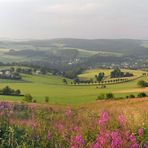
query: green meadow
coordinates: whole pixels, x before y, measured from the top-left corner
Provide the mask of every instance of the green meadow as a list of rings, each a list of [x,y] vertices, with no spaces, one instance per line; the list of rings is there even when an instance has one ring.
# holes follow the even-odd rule
[[[30,75],[22,74],[22,80],[5,80],[0,79],[0,89],[8,85],[10,87],[14,89],[20,89],[23,95],[24,94],[31,94],[36,101],[40,103],[44,103],[45,101],[45,97],[48,96],[49,98],[49,103],[58,104],[65,104],[75,105],[86,104],[92,102],[94,102],[101,93],[107,93],[111,92],[114,93],[116,98],[125,97],[130,94],[135,94],[139,93],[135,90],[138,89],[137,82],[140,80],[144,80],[148,81],[148,77],[146,76],[143,77],[133,81],[117,84],[107,85],[107,88],[103,89],[99,88],[95,88],[98,86],[96,85],[84,85],[86,86],[80,85],[71,85],[72,80],[68,79],[67,78],[68,83],[67,85],[63,83],[63,77],[57,76],[51,75],[53,74],[43,75]],[[0,99],[3,100],[18,101],[22,101],[24,97],[4,96],[0,96]],[[91,71],[93,72],[88,71],[79,76],[82,77],[89,77],[89,78],[99,71],[95,70]],[[139,76],[138,75],[142,74],[142,71],[132,71],[135,75]],[[110,70],[105,70],[106,74],[110,74],[109,73]],[[130,90],[133,92],[128,92]]]
[[[93,79],[96,77],[94,76],[101,72],[104,72],[106,77],[109,77],[110,73],[111,73],[112,69],[90,69],[92,70],[87,70],[83,72],[83,73],[78,76],[79,78],[83,80]],[[142,75],[142,74],[145,72],[141,70],[137,70],[125,69],[121,69],[121,71],[126,72],[128,72],[134,74],[134,77],[138,77]]]

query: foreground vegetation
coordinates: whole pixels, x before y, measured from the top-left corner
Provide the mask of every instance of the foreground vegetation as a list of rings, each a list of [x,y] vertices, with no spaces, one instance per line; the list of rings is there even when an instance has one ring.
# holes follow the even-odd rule
[[[81,106],[77,108],[71,108],[69,105],[65,108],[61,106],[53,106],[34,104],[30,104],[30,105],[18,103],[0,102],[0,147],[5,148],[10,147],[8,148],[28,147],[35,148],[39,147],[46,148],[44,147],[60,148],[62,147],[67,148],[71,147],[72,148],[100,148],[104,147],[119,148],[125,147],[124,148],[148,148],[148,110],[146,106],[148,105],[148,98],[143,99],[128,100],[118,101],[98,101],[97,103],[84,106]],[[142,106],[143,110],[140,110]]]

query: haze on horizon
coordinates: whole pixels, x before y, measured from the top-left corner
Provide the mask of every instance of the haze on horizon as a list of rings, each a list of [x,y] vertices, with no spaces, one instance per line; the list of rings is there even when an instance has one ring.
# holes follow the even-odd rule
[[[0,0],[0,38],[17,39],[34,39],[57,38],[112,38],[110,39],[117,38],[145,39],[148,39],[148,10],[147,8],[148,4],[148,0]]]

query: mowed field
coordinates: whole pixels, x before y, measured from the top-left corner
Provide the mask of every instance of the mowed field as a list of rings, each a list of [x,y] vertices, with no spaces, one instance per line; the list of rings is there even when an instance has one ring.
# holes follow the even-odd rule
[[[95,79],[95,75],[97,75],[101,72],[104,72],[106,77],[109,78],[110,72],[111,74],[112,69],[90,69],[92,70],[87,70],[83,72],[83,73],[78,76],[81,80],[84,80]],[[141,76],[143,76],[141,75],[145,72],[141,70],[137,70],[125,69],[121,69],[122,72],[128,72],[134,74],[134,76],[135,78]]]
[[[98,96],[102,93],[107,93],[112,92],[114,93],[116,98],[122,97],[126,97],[126,95],[133,94],[137,95],[139,91],[136,91],[139,89],[136,83],[140,80],[144,80],[148,81],[148,77],[146,76],[133,81],[128,82],[119,84],[108,85],[107,88],[103,89],[97,89],[96,86],[92,85],[85,86],[77,85],[72,85],[69,83],[73,80],[68,80],[68,85],[63,84],[63,77],[58,76],[54,76],[50,74],[48,75],[29,75],[23,74],[22,77],[23,79],[20,81],[8,80],[4,80],[0,79],[0,89],[8,85],[9,86],[14,89],[20,89],[23,95],[24,94],[31,94],[35,100],[39,103],[44,103],[45,101],[45,97],[48,96],[49,98],[49,103],[55,104],[76,105],[80,105],[95,102]],[[0,100],[23,101],[23,97],[1,96],[0,96]],[[141,73],[141,71],[135,71],[135,75],[137,75]],[[144,92],[148,93],[147,89],[144,90]],[[107,69],[106,72],[108,72]]]

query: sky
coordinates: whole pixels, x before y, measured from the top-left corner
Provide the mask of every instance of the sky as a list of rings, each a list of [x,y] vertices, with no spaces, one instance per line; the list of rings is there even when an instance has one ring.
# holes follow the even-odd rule
[[[148,39],[148,0],[0,0],[0,39],[40,39],[63,38],[86,38],[93,39],[108,38],[110,39],[117,38],[144,39]]]

